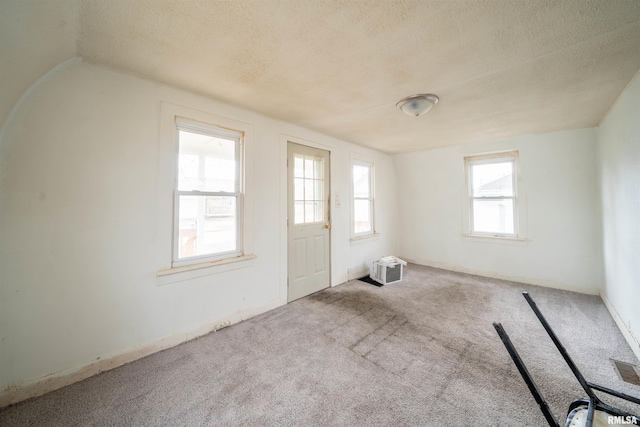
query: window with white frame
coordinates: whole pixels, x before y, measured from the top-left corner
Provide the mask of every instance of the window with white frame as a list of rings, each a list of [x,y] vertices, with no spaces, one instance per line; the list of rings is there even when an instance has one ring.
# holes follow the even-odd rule
[[[352,211],[353,214],[352,233],[354,237],[367,235],[375,233],[374,218],[374,169],[373,164],[365,161],[353,159],[352,164],[352,198],[353,202]]]
[[[517,202],[518,152],[509,152],[488,155],[467,157],[465,159],[469,196],[470,234],[474,235],[500,237],[518,237]]]
[[[173,267],[238,256],[242,255],[243,169],[242,155],[243,137],[242,132],[234,131],[207,124],[176,119],[176,132],[178,145],[177,168],[174,196],[174,212]]]

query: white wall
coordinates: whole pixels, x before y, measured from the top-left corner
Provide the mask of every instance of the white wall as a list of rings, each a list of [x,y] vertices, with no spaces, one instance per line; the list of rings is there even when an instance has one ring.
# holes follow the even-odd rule
[[[421,264],[518,281],[590,293],[598,293],[602,282],[598,199],[597,195],[595,147],[596,141],[594,128],[519,137],[507,140],[432,150],[395,156],[401,212],[400,217],[400,255]],[[519,193],[522,211],[521,228],[526,237],[525,241],[508,241],[486,238],[468,237],[464,235],[464,222],[468,220],[463,208],[467,193],[463,160],[465,156],[515,149],[519,151],[520,163]]]
[[[208,331],[225,322],[233,322],[286,303],[286,135],[330,149],[333,175],[332,201],[338,192],[342,207],[333,210],[332,249],[332,285],[347,281],[350,269],[358,269],[376,258],[396,251],[396,187],[393,161],[389,156],[192,94],[128,75],[113,72],[78,60],[57,68],[30,89],[5,125],[0,150],[4,166],[0,178],[0,325],[0,405],[62,385],[64,381],[42,382],[52,378],[79,378]],[[164,266],[157,253],[170,251],[170,227],[164,229],[157,208],[167,205],[166,190],[158,187],[167,171],[159,170],[161,102],[166,102],[245,123],[254,130],[247,155],[252,158],[251,179],[253,253],[256,257],[243,268],[166,284],[155,275]],[[379,238],[353,246],[349,242],[349,159],[352,152],[362,152],[376,161]]]
[[[640,75],[636,75],[604,119],[598,130],[598,158],[602,204],[603,239],[604,243],[604,268],[605,280],[602,295],[638,358],[640,359]]]

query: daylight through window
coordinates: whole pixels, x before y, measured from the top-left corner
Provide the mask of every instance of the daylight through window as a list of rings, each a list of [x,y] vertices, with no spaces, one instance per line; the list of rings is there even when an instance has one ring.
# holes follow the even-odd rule
[[[241,179],[242,175],[242,134],[213,126],[197,123],[177,121],[178,154],[175,199],[174,244],[174,266],[241,255],[242,251],[241,242],[243,196]]]
[[[516,199],[517,152],[500,155],[470,157],[466,158],[468,180],[469,184],[470,204],[470,230],[471,234],[487,235],[499,237],[517,237],[517,231],[516,211],[517,207]]]
[[[316,223],[325,221],[325,212],[324,187],[325,183],[324,172],[324,159],[312,156],[300,154],[295,154],[293,171],[294,175],[294,223],[299,224]]]
[[[375,232],[373,218],[374,206],[373,183],[373,164],[355,159],[352,166],[353,192],[353,236],[372,234]]]

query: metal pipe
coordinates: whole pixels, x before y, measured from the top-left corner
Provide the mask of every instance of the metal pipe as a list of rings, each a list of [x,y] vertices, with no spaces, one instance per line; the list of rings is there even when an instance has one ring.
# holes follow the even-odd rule
[[[620,398],[640,405],[640,398],[635,397],[627,394],[610,389],[606,387],[602,386],[589,382],[587,382],[587,385],[592,388],[603,392]]]
[[[523,295],[540,321],[557,348],[582,387],[589,397],[589,398],[594,400],[595,403],[600,403],[600,401],[586,381],[571,358],[538,308],[536,304],[527,292],[523,292]]]
[[[516,350],[503,327],[500,323],[494,321],[493,325],[516,366],[534,398],[538,404],[547,421],[551,427],[559,427],[558,423],[551,411],[548,404],[541,393]]]

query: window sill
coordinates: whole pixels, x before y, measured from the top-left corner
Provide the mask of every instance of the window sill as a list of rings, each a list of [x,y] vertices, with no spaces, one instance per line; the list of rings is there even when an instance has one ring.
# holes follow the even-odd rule
[[[162,285],[191,279],[252,266],[256,255],[250,254],[237,257],[189,265],[162,269],[157,271],[157,284]]]
[[[469,241],[481,243],[509,244],[514,245],[519,245],[528,244],[529,239],[522,237],[496,236],[490,235],[472,234],[463,234],[464,239]]]
[[[381,233],[373,233],[371,234],[363,235],[359,236],[355,236],[350,238],[350,243],[351,245],[355,245],[369,242],[378,238],[379,238],[380,234]]]

